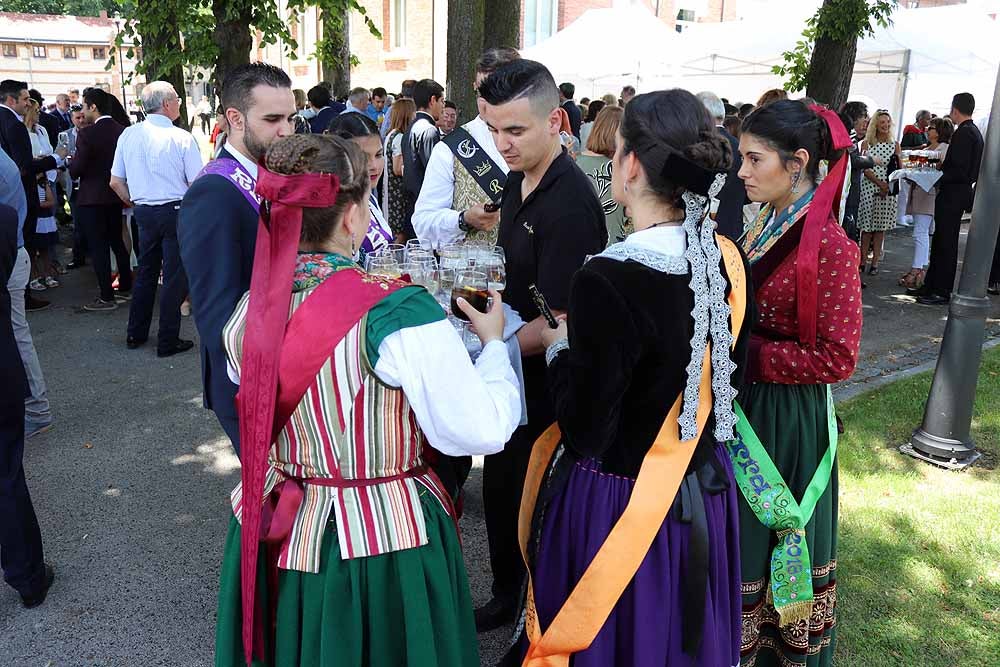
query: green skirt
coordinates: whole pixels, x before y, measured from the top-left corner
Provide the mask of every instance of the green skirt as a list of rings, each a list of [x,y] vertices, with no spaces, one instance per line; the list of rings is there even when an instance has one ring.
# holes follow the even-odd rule
[[[332,520],[323,538],[320,572],[314,574],[280,569],[274,638],[265,638],[268,660],[253,662],[254,667],[403,667],[471,667],[479,665],[478,646],[467,575],[454,522],[430,494],[421,489],[420,496],[430,542],[424,546],[375,556],[341,560],[336,527]],[[216,666],[245,667],[241,636],[240,525],[233,517],[228,531],[221,573],[216,643]],[[262,555],[259,562],[257,596],[264,609],[268,609],[265,562]]]
[[[767,600],[771,553],[777,542],[775,534],[760,523],[741,495],[740,512],[743,620],[742,625],[741,664],[745,667],[787,667],[791,666],[826,667],[832,664],[836,627],[836,574],[838,466],[834,460],[830,484],[817,503],[814,513],[805,530],[813,571],[814,604],[811,619],[782,628],[778,627],[778,614]],[[739,401],[747,417],[796,499],[800,500],[829,444],[825,385],[785,385],[761,383],[751,385],[740,394]]]

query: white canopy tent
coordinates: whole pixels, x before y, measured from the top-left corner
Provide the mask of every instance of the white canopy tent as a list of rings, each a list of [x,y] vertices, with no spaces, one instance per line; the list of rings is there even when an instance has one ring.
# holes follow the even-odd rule
[[[815,10],[815,3],[792,0],[775,0],[765,5],[769,13],[738,21],[692,24],[680,35],[641,6],[591,10],[551,38],[521,53],[548,66],[558,81],[573,81],[580,96],[596,97],[607,92],[617,93],[624,84],[634,85],[639,92],[678,86],[694,91],[711,90],[733,102],[755,102],[763,91],[782,86],[783,80],[771,72],[772,67],[783,62],[781,53],[794,49],[807,19]],[[977,118],[988,113],[1000,59],[1000,22],[993,20],[980,2],[934,8],[897,9],[889,28],[877,28],[874,36],[860,41],[850,97],[891,111],[898,130],[914,119],[917,110],[925,108],[942,115],[948,112],[952,95],[958,92],[971,91],[977,99]]]
[[[590,9],[563,30],[535,46],[522,50],[523,57],[539,61],[548,67],[558,82],[567,81],[576,84],[578,97],[586,96],[595,97],[608,92],[617,93],[622,85],[630,84],[639,89],[651,90],[656,87],[655,83],[664,77],[673,78],[677,67],[684,59],[681,36],[657,18],[644,6],[636,5],[611,9]]]
[[[991,102],[1000,56],[1000,25],[976,5],[964,4],[936,8],[898,9],[893,15],[893,23],[887,28],[877,28],[874,36],[860,40],[850,96],[891,111],[898,129],[913,120],[917,110],[925,108],[939,114],[948,113],[952,96],[958,92],[971,91],[977,98],[977,116],[985,114]],[[781,52],[792,50],[800,37],[805,18],[791,8],[766,18],[716,24],[698,24],[691,27],[684,36],[689,56],[681,68],[680,86],[693,90],[710,89],[734,101],[754,102],[762,91],[782,85],[781,78],[771,73],[771,67],[782,62]]]

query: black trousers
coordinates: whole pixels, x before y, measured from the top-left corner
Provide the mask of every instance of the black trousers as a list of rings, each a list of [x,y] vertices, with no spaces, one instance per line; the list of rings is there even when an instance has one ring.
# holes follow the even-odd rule
[[[114,253],[119,275],[119,290],[130,291],[132,287],[132,278],[130,257],[126,249],[122,234],[122,210],[120,205],[102,205],[98,206],[76,205],[76,224],[82,228],[91,256],[102,300],[114,301],[110,255]]]
[[[72,260],[76,264],[81,265],[85,264],[89,251],[85,233],[82,225],[77,218],[77,209],[76,200],[78,190],[75,185],[70,194],[69,199],[71,214],[73,221],[73,237]]]
[[[39,527],[27,486],[22,463],[24,443],[24,400],[20,397],[12,397],[19,392],[10,391],[7,398],[0,403],[0,518],[0,559],[5,581],[23,595],[35,595],[44,585],[43,546]]]
[[[529,423],[516,429],[502,452],[485,457],[483,476],[483,498],[491,567],[493,578],[492,592],[494,597],[499,598],[514,606],[518,604],[526,572],[520,551],[517,531],[521,497],[531,452],[535,441],[551,424],[553,419],[545,385],[545,365],[542,357],[524,359],[524,377]]]
[[[146,340],[149,336],[159,276],[162,268],[163,286],[160,295],[159,314],[158,349],[166,349],[179,338],[181,321],[180,306],[188,292],[188,282],[181,260],[177,235],[177,223],[180,201],[154,206],[139,205],[134,208],[134,215],[139,233],[139,265],[129,313],[128,336],[137,340]]]
[[[935,232],[932,237],[929,268],[925,277],[925,289],[930,293],[949,297],[954,287],[957,268],[962,213],[970,200],[970,188],[963,186],[943,186],[937,196],[935,206]]]

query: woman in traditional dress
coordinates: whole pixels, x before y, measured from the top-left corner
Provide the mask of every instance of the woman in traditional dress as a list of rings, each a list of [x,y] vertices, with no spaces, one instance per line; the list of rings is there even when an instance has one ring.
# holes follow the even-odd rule
[[[415,202],[412,196],[404,186],[403,179],[403,165],[402,140],[415,118],[416,109],[412,99],[405,98],[399,100],[392,105],[390,112],[389,129],[383,147],[386,165],[383,183],[384,193],[382,209],[385,213],[396,243],[405,243],[408,237],[408,229],[412,231],[411,218]]]
[[[731,161],[731,150],[702,105],[686,90],[669,90],[637,96],[627,105],[617,138],[612,186],[615,199],[631,211],[636,232],[587,262],[573,278],[567,323],[545,333],[550,393],[563,437],[532,513],[522,504],[522,532],[534,523],[526,548],[531,581],[520,651],[529,667],[551,656],[571,654],[575,667],[620,665],[732,667],[739,659],[740,615],[738,515],[732,469],[722,442],[732,437],[734,390],[731,378],[749,340],[744,260],[735,244],[715,236],[708,214],[709,194],[717,195]],[[536,445],[524,494],[532,499],[559,434],[550,430]],[[639,534],[616,527],[632,521],[636,509],[648,518]],[[734,351],[728,295],[735,328],[746,322]],[[625,545],[626,557],[611,544],[616,540]]]
[[[862,321],[858,247],[846,236],[835,215],[845,174],[850,137],[838,117],[831,111],[793,101],[778,101],[754,111],[744,122],[740,143],[743,165],[739,172],[751,200],[766,204],[742,241],[750,264],[759,315],[752,332],[746,373],[738,402],[746,416],[738,422],[734,462],[754,460],[735,467],[740,490],[743,615],[742,661],[759,666],[831,665],[835,635],[837,508],[836,428],[829,385],[851,376],[857,359]],[[817,188],[818,166],[822,159],[830,161],[828,175]],[[747,465],[754,476],[744,479],[746,472]]]
[[[252,284],[223,332],[233,378],[241,383],[238,399],[242,445],[242,481],[232,494],[233,512],[222,567],[217,630],[216,665],[247,665],[252,649],[255,665],[296,666],[472,667],[479,664],[473,610],[453,512],[447,494],[421,457],[426,441],[454,456],[499,452],[520,420],[520,402],[516,379],[502,339],[503,317],[498,293],[488,314],[460,302],[485,345],[475,364],[435,299],[421,287],[371,276],[358,268],[352,256],[369,225],[367,156],[354,143],[334,136],[301,134],[276,141],[269,149],[256,187],[264,199]]]
[[[327,133],[355,142],[368,156],[368,172],[371,184],[371,191],[368,203],[370,214],[370,220],[368,230],[358,245],[356,259],[361,266],[365,266],[365,260],[368,255],[373,254],[393,243],[393,232],[383,214],[376,188],[379,181],[383,174],[385,163],[385,155],[378,127],[373,120],[364,114],[354,113],[344,113],[334,118],[328,126]]]
[[[870,121],[866,137],[860,148],[860,152],[875,159],[875,166],[865,171],[858,214],[858,221],[861,234],[861,257],[859,268],[863,272],[870,256],[868,275],[877,275],[884,245],[885,233],[895,227],[897,220],[897,196],[891,193],[888,177],[888,165],[893,155],[900,156],[899,142],[895,142],[891,117],[887,111],[879,110]]]

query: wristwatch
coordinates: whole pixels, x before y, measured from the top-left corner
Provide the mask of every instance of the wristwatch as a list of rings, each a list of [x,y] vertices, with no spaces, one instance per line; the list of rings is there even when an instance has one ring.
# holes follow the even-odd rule
[[[472,231],[472,227],[465,222],[465,211],[459,212],[458,223],[458,228],[463,232],[467,233]]]

